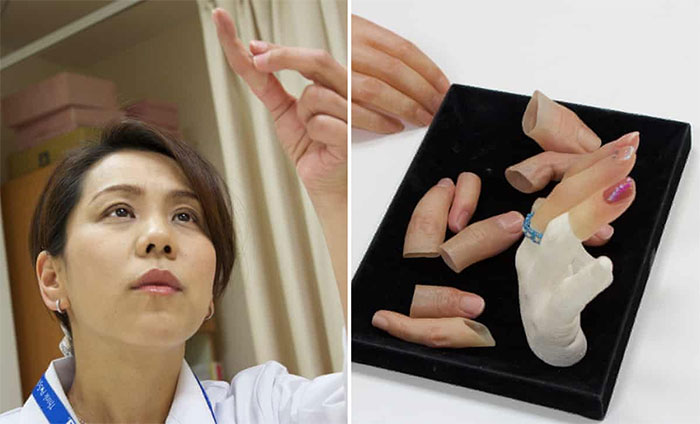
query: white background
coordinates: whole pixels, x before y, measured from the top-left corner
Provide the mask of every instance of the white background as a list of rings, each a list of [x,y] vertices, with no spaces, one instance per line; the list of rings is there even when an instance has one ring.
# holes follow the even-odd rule
[[[691,151],[652,268],[606,416],[605,423],[700,423],[700,279],[696,264],[700,258],[698,220],[700,205],[697,147],[700,121],[700,9],[696,1],[404,1],[352,0],[352,12],[394,31],[415,43],[443,69],[451,82],[529,95],[537,88],[553,99],[689,122],[693,126]],[[352,363],[352,421],[356,423],[556,423],[589,423],[595,421],[565,412],[418,377]],[[410,127],[400,135],[379,136],[355,129],[352,133],[352,267],[353,275],[427,129]],[[641,133],[640,151],[645,142]]]

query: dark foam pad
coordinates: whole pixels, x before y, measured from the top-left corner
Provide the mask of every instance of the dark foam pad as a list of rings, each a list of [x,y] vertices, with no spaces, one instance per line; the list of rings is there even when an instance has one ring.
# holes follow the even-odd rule
[[[611,286],[593,300],[582,313],[582,327],[588,341],[588,350],[584,359],[569,368],[552,367],[539,360],[528,347],[519,313],[517,276],[513,261],[518,242],[502,254],[471,266],[457,275],[440,258],[402,259],[402,251],[405,232],[415,206],[428,189],[443,177],[457,178],[460,172],[472,171],[482,179],[482,191],[472,223],[513,209],[527,215],[534,200],[550,193],[554,183],[539,192],[529,195],[518,192],[503,177],[506,168],[542,151],[540,147],[523,133],[520,122],[530,97],[465,86],[452,85],[397,191],[352,281],[352,357],[354,361],[472,388],[572,412],[600,420],[606,412],[624,352],[656,251],[690,147],[690,125],[685,123],[566,103],[605,143],[631,131],[640,131],[640,144],[635,167],[631,173],[636,182],[637,196],[630,208],[613,223],[615,234],[606,246],[587,249],[594,256],[607,255],[614,263],[614,280]],[[498,345],[492,348],[434,349],[402,341],[371,326],[371,319],[376,310],[387,309],[408,314],[415,284],[433,284],[449,286],[481,295],[486,301],[485,311],[477,320],[488,326]]]

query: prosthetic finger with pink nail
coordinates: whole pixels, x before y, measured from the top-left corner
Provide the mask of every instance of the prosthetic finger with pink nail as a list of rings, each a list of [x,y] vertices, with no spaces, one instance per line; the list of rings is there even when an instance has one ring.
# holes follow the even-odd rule
[[[601,144],[600,138],[587,126],[581,120],[574,112],[564,106],[553,101],[536,89],[526,108],[522,121],[523,130],[526,135],[534,140],[546,151],[551,150],[563,153],[584,153],[593,151],[599,148]]]
[[[444,240],[446,231],[449,210],[454,196],[455,187],[451,179],[443,178],[424,195],[415,208],[406,231],[403,252],[403,257],[407,258],[418,257],[435,257],[439,256],[438,248]]]
[[[580,311],[612,282],[612,262],[605,255],[594,259],[581,244],[599,229],[619,217],[631,204],[635,195],[634,181],[627,176],[637,159],[633,149],[622,148],[559,183],[546,199],[539,204],[534,213],[525,223],[526,237],[518,248],[515,260],[519,283],[520,311],[528,342],[533,352],[546,363],[555,366],[571,366],[583,358],[587,349],[587,341],[580,325]]]

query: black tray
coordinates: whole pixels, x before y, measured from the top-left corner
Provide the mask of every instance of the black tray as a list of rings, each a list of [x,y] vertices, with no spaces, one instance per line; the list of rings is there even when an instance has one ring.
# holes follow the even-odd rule
[[[540,152],[540,147],[522,133],[521,120],[529,97],[466,86],[452,85],[398,189],[352,281],[352,357],[353,361],[455,384],[580,414],[595,419],[602,419],[605,415],[628,339],[655,254],[690,147],[690,124],[561,102],[575,112],[605,143],[631,131],[641,131],[636,166],[630,174],[635,180],[638,194],[630,208],[613,223],[615,234],[606,246],[587,249],[594,256],[607,255],[614,263],[614,280],[611,286],[593,300],[582,314],[582,327],[588,341],[588,350],[584,359],[569,368],[551,367],[534,356],[527,344],[519,313],[517,276],[514,265],[514,256],[519,242],[498,256],[473,265],[456,275],[439,258],[402,259],[402,250],[405,231],[415,206],[424,193],[442,177],[450,177],[455,181],[461,171],[472,171],[482,179],[482,193],[472,222],[511,210],[527,214],[534,200],[549,193],[554,183],[537,193],[526,195],[511,187],[503,175],[507,167]],[[415,284],[439,284],[477,293],[487,301],[485,311],[477,320],[488,326],[498,345],[492,348],[436,349],[405,342],[373,327],[370,321],[376,310],[385,309],[408,313]]]

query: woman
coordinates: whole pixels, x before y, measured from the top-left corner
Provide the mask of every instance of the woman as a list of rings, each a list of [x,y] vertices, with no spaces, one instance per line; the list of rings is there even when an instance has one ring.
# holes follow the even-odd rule
[[[42,194],[34,214],[31,233],[31,251],[44,304],[56,314],[66,335],[61,347],[66,357],[52,362],[24,406],[0,415],[0,423],[166,422],[170,423],[345,422],[344,372],[309,380],[288,374],[282,365],[272,361],[240,372],[230,383],[219,381],[199,382],[184,359],[185,343],[214,312],[214,300],[221,295],[228,282],[235,256],[231,205],[227,187],[211,165],[187,145],[137,121],[124,121],[103,131],[99,143],[73,151],[56,168]],[[295,164],[323,226],[341,296],[345,307],[346,209],[346,100],[344,68],[326,55],[314,51],[265,45],[255,61],[237,38],[231,17],[218,8],[213,15],[220,39],[233,70],[240,73],[273,114],[281,145]],[[286,93],[271,72],[276,67],[291,67],[323,79],[324,86],[308,89],[298,101]],[[320,99],[310,106],[308,92]]]

